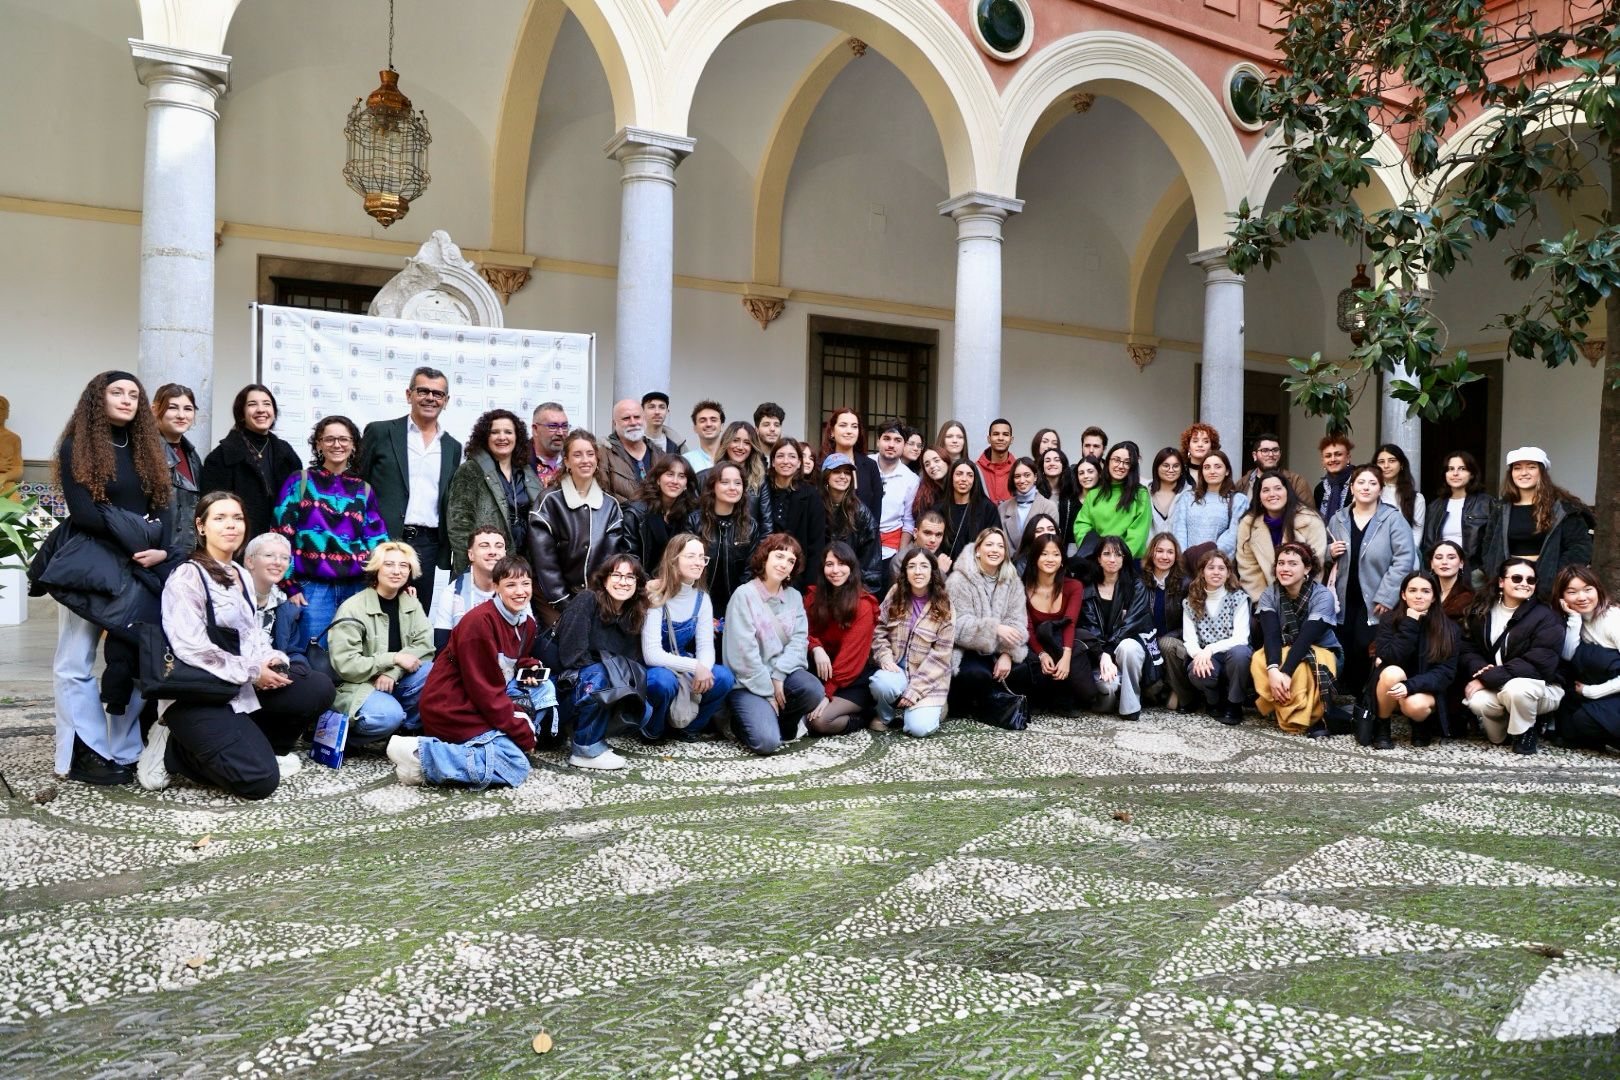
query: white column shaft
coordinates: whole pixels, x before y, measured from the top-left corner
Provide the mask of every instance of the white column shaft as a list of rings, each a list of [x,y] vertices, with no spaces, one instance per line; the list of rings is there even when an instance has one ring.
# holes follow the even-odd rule
[[[1190,254],[1188,260],[1205,271],[1205,292],[1199,418],[1219,430],[1224,446],[1240,447],[1243,435],[1244,336],[1245,331],[1244,278],[1227,267],[1224,248]]]
[[[1421,468],[1421,419],[1417,417],[1407,418],[1407,403],[1394,398],[1390,392],[1393,381],[1410,381],[1411,377],[1404,366],[1398,366],[1394,373],[1381,375],[1380,396],[1380,442],[1396,444],[1405,452],[1415,476]]]
[[[970,454],[985,439],[990,422],[1000,415],[1002,331],[1002,261],[1003,227],[1008,215],[1022,208],[1021,201],[971,192],[942,204],[939,210],[955,219],[958,228],[952,395],[954,416],[967,428]]]
[[[183,383],[196,392],[199,415],[188,437],[204,452],[211,444],[214,323],[216,129],[218,100],[225,90],[229,57],[193,53],[131,41],[138,74],[148,91],[142,210],[138,373],[149,394],[166,381]]]
[[[621,225],[617,282],[614,399],[633,398],[639,400],[645,392],[669,389],[672,347],[673,280],[673,225],[675,169],[694,144],[690,139],[625,128],[608,144],[607,153],[621,163]]]

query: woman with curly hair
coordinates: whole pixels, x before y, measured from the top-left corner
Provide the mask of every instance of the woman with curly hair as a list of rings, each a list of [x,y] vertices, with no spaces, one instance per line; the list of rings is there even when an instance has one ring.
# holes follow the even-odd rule
[[[249,538],[273,528],[275,503],[288,477],[300,469],[301,463],[294,448],[272,432],[279,414],[276,399],[267,386],[255,383],[242,387],[232,403],[234,426],[204,459],[199,489],[204,492],[222,490],[235,492],[242,501]]]
[[[1196,477],[1204,459],[1210,452],[1222,449],[1219,431],[1207,423],[1196,422],[1184,430],[1180,437],[1180,449],[1186,472],[1189,477]]]
[[[447,498],[447,532],[450,545],[452,576],[459,576],[469,568],[467,553],[475,527],[488,525],[500,530],[508,553],[520,553],[527,550],[530,511],[539,504],[542,490],[537,472],[529,466],[532,451],[520,418],[504,408],[484,412],[475,423],[465,446],[466,459],[452,477]]]
[[[825,698],[823,682],[808,668],[809,621],[801,594],[790,583],[804,552],[798,541],[787,533],[774,533],[762,539],[751,559],[752,579],[735,591],[727,607],[724,657],[737,682],[729,697],[737,736],[753,752],[766,756],[807,733],[806,717]]]
[[[315,423],[309,441],[312,452],[311,466],[286,478],[275,511],[275,531],[287,538],[292,551],[291,576],[282,586],[290,600],[301,595],[305,603],[301,632],[307,640],[320,637],[334,619],[338,607],[365,587],[365,566],[373,549],[388,538],[372,487],[350,471],[361,446],[358,426],[346,415],[325,416]]]
[[[623,512],[627,552],[637,557],[645,567],[657,569],[664,561],[664,553],[671,537],[683,531],[691,514],[698,506],[696,472],[688,460],[680,455],[665,455],[650,468],[635,500],[626,505]]]
[[[56,724],[55,773],[74,780],[101,785],[129,784],[142,747],[139,719],[142,703],[134,687],[136,649],[127,629],[136,621],[156,621],[161,582],[156,572],[170,557],[168,531],[172,486],[165,444],[142,387],[133,374],[115,370],[99,374],[87,383],[59,441],[54,471],[68,507],[68,523],[54,533],[31,570],[59,603],[58,638],[53,665]],[[93,666],[104,635],[108,635],[107,670],[99,690]]]

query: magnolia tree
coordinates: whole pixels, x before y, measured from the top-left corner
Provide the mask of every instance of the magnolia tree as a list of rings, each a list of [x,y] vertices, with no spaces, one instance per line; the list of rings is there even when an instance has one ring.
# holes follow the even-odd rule
[[[1290,201],[1260,215],[1245,201],[1234,215],[1228,263],[1237,272],[1273,266],[1290,244],[1327,232],[1366,246],[1372,279],[1353,307],[1360,343],[1343,363],[1297,358],[1286,384],[1296,403],[1334,428],[1347,429],[1354,390],[1381,373],[1395,375],[1390,392],[1415,415],[1435,419],[1461,408],[1460,386],[1480,378],[1464,350],[1448,351],[1443,327],[1430,315],[1423,286],[1434,287],[1498,237],[1507,253],[1502,272],[1526,283],[1524,306],[1493,324],[1506,332],[1509,354],[1557,368],[1583,358],[1595,309],[1606,304],[1607,378],[1602,403],[1596,509],[1597,565],[1609,582],[1620,578],[1620,200],[1620,0],[1502,4],[1473,0],[1284,0],[1278,71],[1260,90],[1260,116],[1281,138],[1281,173],[1298,182]],[[1376,141],[1386,133],[1402,148],[1418,195],[1396,206],[1366,213],[1357,204],[1356,193],[1374,182]],[[1539,196],[1572,198],[1591,186],[1601,190],[1607,212],[1572,231],[1548,230],[1538,216]],[[1447,141],[1466,121],[1485,116],[1468,139]]]

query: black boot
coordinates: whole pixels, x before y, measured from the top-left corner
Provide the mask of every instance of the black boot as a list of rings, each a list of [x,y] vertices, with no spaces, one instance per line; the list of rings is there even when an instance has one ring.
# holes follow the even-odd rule
[[[1533,727],[1527,731],[1512,737],[1512,749],[1515,754],[1526,755],[1533,755],[1537,753],[1538,747],[1538,735],[1537,728]]]
[[[1376,720],[1375,731],[1375,740],[1372,745],[1374,750],[1391,750],[1395,748],[1391,733],[1391,717],[1381,717]]]
[[[1241,705],[1233,703],[1226,703],[1218,710],[1217,719],[1223,724],[1229,726],[1236,726],[1242,723],[1243,713]]]
[[[1412,721],[1411,726],[1411,746],[1416,747],[1428,747],[1434,742],[1433,731],[1430,721]]]
[[[1357,744],[1364,747],[1372,745],[1375,739],[1378,720],[1371,712],[1363,712],[1358,709],[1355,713],[1355,736]]]
[[[134,770],[129,766],[115,762],[101,756],[76,737],[68,775],[69,779],[98,786],[114,786],[132,783],[134,779]]]

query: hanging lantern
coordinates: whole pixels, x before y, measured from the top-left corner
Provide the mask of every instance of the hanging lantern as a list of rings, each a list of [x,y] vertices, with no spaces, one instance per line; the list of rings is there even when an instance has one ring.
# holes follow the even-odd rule
[[[1348,288],[1341,290],[1338,295],[1336,325],[1340,331],[1348,334],[1354,346],[1358,347],[1364,342],[1367,318],[1363,303],[1358,294],[1371,289],[1371,281],[1366,272],[1366,264],[1358,263]]]
[[[431,140],[424,112],[414,110],[411,101],[398,88],[398,75],[392,64],[393,30],[393,0],[389,1],[388,68],[380,72],[380,84],[366,99],[357,99],[349,114],[344,130],[349,146],[343,174],[350,188],[363,197],[365,211],[385,228],[407,215],[410,205],[428,188],[427,149]]]

